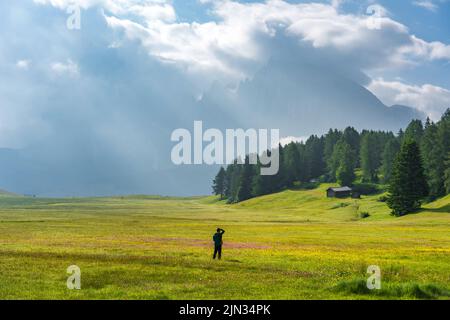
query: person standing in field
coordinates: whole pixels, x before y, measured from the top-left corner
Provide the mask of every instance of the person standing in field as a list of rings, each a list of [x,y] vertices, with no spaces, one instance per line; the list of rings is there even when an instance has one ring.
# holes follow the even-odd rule
[[[223,245],[222,237],[225,232],[225,230],[218,228],[216,233],[215,233],[213,237],[214,245],[214,250],[213,259],[215,259],[217,254],[219,260],[221,259],[222,251],[222,243]]]

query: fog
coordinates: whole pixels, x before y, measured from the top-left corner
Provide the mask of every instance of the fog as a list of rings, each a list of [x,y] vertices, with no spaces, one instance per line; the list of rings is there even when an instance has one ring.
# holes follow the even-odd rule
[[[202,120],[206,128],[278,128],[283,136],[301,137],[326,132],[329,127],[343,128],[350,124],[358,128],[396,130],[405,126],[410,119],[425,116],[409,108],[388,108],[364,87],[370,80],[362,70],[363,63],[351,55],[342,54],[332,50],[321,50],[307,44],[299,45],[297,39],[281,34],[274,36],[256,35],[263,53],[258,61],[238,60],[231,62],[246,72],[244,77],[229,77],[219,73],[187,69],[173,63],[161,61],[149,55],[138,40],[124,40],[119,32],[108,27],[101,11],[94,7],[83,12],[83,28],[75,34],[64,29],[65,15],[56,15],[54,8],[16,1],[12,4],[1,2],[0,38],[0,187],[13,192],[43,196],[91,196],[125,194],[149,194],[182,195],[209,194],[211,181],[218,167],[193,165],[177,167],[171,163],[170,152],[174,143],[170,141],[171,132],[178,128],[192,129],[194,120]],[[16,64],[20,59],[29,59],[28,63]],[[119,38],[124,43],[114,47]]]

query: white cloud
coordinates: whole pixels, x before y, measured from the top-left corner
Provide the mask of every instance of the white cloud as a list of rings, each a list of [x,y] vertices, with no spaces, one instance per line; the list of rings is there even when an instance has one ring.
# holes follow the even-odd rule
[[[368,89],[372,92],[386,104],[391,105],[400,104],[414,107],[426,113],[431,118],[435,120],[439,119],[443,112],[450,107],[450,91],[442,87],[426,84],[420,86],[414,85],[409,85],[399,81],[386,81],[381,78],[379,78],[372,81],[368,87]]]
[[[26,59],[24,60],[18,60],[16,63],[16,67],[23,70],[28,70],[31,64],[31,60],[26,60]]]
[[[204,0],[199,1],[212,6],[211,13],[217,18],[208,22],[179,22],[175,11],[170,1],[162,0],[78,0],[79,5],[85,8],[93,6],[102,6],[105,10],[104,16],[109,27],[123,32],[123,37],[117,37],[110,47],[115,48],[125,45],[127,39],[139,42],[149,54],[163,62],[179,66],[188,71],[202,72],[239,80],[252,75],[246,65],[261,65],[278,48],[266,45],[279,34],[303,46],[307,45],[315,49],[326,51],[338,65],[342,61],[343,66],[365,71],[389,69],[436,60],[450,60],[450,45],[437,41],[429,42],[411,34],[406,26],[392,19],[386,10],[379,10],[375,15],[365,14],[347,14],[339,11],[339,4],[343,1],[331,1],[327,3],[306,3],[294,4],[279,0],[270,0],[266,2],[242,3],[234,1]],[[389,82],[378,78],[370,84],[369,89],[388,104],[402,104],[414,106],[435,118],[448,106],[448,90],[428,84],[421,86],[412,86],[399,82]],[[57,73],[78,74],[78,66],[70,60],[65,63],[53,63],[52,70]],[[74,0],[33,0],[38,3],[49,4],[61,8],[65,7]],[[372,27],[376,18],[377,28]]]
[[[129,7],[128,11],[131,13],[144,18],[148,21],[158,20],[169,21],[176,21],[176,14],[174,9],[172,5],[158,3],[160,4],[149,3],[151,4],[139,5],[134,5]]]
[[[285,146],[291,143],[292,142],[305,142],[308,140],[309,136],[296,137],[292,136],[289,136],[285,137],[281,137],[279,143],[283,146]],[[276,147],[278,146],[273,146]]]
[[[337,8],[341,5],[344,0],[331,0],[331,5],[336,8]]]
[[[63,62],[55,62],[51,64],[51,70],[58,76],[66,74],[72,76],[77,76],[79,73],[79,69],[77,64],[75,63],[70,59],[68,59],[65,63]]]
[[[412,44],[411,46],[403,47],[402,52],[406,53],[410,53],[418,56],[423,57],[429,60],[450,59],[450,46],[437,41],[433,42],[427,42],[414,36],[411,36]]]
[[[319,3],[306,3],[294,4],[279,0],[270,0],[266,2],[244,3],[233,1],[199,1],[213,6],[211,12],[217,19],[202,23],[194,22],[178,22],[174,7],[169,0],[79,0],[74,1],[84,8],[99,6],[104,7],[106,21],[111,28],[123,30],[126,38],[139,41],[148,50],[149,54],[163,61],[178,64],[190,70],[201,70],[218,71],[226,75],[241,78],[249,75],[241,63],[247,61],[258,63],[268,56],[261,44],[261,36],[269,39],[280,33],[298,42],[333,51],[337,55],[351,60],[363,70],[398,67],[408,64],[415,64],[425,60],[450,59],[450,46],[440,42],[428,42],[411,34],[406,26],[390,18],[386,9],[378,10],[375,15],[367,14],[348,14],[339,12],[339,5],[343,0],[334,0],[327,4]],[[36,3],[47,4],[64,9],[75,0],[35,0]],[[376,18],[377,29],[372,27]]]
[[[420,7],[421,7],[430,11],[435,12],[437,11],[438,7],[437,5],[430,0],[420,0],[418,1],[413,1],[413,5]]]
[[[70,6],[76,5],[83,9],[87,9],[95,6],[99,6],[115,15],[125,15],[130,14],[142,17],[148,20],[155,20],[174,21],[176,18],[176,14],[174,9],[169,0],[33,0],[35,3],[43,5],[50,5],[65,10]]]
[[[264,3],[240,3],[232,1],[215,1],[212,12],[219,20],[202,23],[185,23],[147,20],[145,24],[113,15],[105,16],[110,27],[124,30],[127,38],[140,41],[150,54],[162,60],[180,64],[193,68],[203,69],[208,68],[235,75],[245,75],[245,71],[233,65],[233,59],[255,61],[260,61],[264,56],[263,48],[260,44],[261,36],[271,39],[279,33],[292,38],[300,43],[307,43],[316,48],[335,50],[337,55],[351,57],[361,64],[361,68],[365,70],[396,67],[408,64],[418,63],[422,60],[450,59],[450,46],[440,42],[428,42],[411,35],[407,27],[400,23],[389,18],[385,9],[378,12],[377,16],[345,14],[337,11],[337,1],[330,4],[309,3],[305,4],[293,4],[278,0],[270,0]],[[373,28],[373,19],[377,19],[378,28]]]

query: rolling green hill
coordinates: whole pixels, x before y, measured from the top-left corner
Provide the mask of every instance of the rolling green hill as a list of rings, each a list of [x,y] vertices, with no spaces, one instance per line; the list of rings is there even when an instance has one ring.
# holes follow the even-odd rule
[[[215,197],[184,198],[149,197],[143,196],[134,197],[55,199],[4,197],[0,198],[0,298],[65,299],[371,299],[450,299],[450,195],[424,206],[423,212],[400,218],[391,217],[385,203],[378,201],[380,194],[360,199],[327,199],[324,192],[328,186],[324,184],[313,190],[289,190],[229,206]],[[212,235],[218,226],[226,230],[224,237],[224,260],[212,261]],[[76,264],[82,270],[82,289],[74,291],[66,289],[67,267]],[[367,268],[371,265],[379,265],[382,275],[382,289],[370,291],[366,288]],[[362,218],[360,213],[368,213],[370,217]]]

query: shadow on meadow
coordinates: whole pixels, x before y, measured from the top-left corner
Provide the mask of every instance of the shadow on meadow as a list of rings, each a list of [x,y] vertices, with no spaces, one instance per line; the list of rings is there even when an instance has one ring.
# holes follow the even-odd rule
[[[347,294],[362,295],[366,298],[368,296],[373,296],[378,298],[409,299],[445,299],[450,298],[450,290],[441,286],[433,284],[419,284],[414,282],[396,283],[383,283],[381,289],[377,290],[370,290],[367,286],[367,279],[355,279],[351,280],[340,281],[333,289],[334,291]]]
[[[450,213],[450,204],[437,208],[430,208],[422,209],[421,211],[435,212],[442,213]]]

